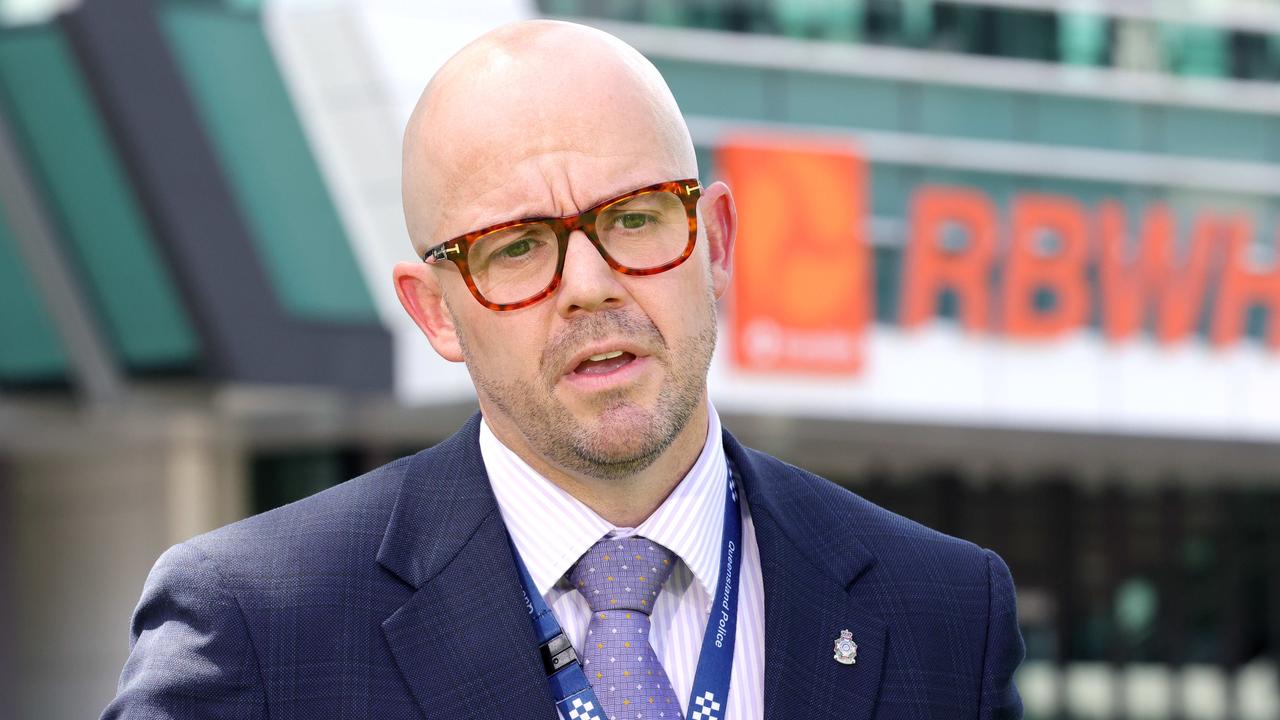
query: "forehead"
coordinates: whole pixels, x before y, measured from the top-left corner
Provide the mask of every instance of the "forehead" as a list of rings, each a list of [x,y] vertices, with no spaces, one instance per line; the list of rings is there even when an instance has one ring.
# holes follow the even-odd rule
[[[575,58],[571,49],[555,63],[515,61],[501,53],[467,74],[454,74],[443,81],[426,121],[425,160],[417,171],[422,172],[423,227],[429,230],[430,242],[439,242],[488,225],[524,217],[568,215],[637,187],[693,175],[686,131],[665,87],[657,91],[648,70],[615,59]]]
[[[476,143],[463,161],[450,170],[439,194],[437,235],[441,240],[500,222],[527,217],[572,215],[611,197],[649,184],[686,177],[662,138],[644,127],[634,127],[634,133],[623,132],[617,127],[595,127],[580,125],[512,133]]]

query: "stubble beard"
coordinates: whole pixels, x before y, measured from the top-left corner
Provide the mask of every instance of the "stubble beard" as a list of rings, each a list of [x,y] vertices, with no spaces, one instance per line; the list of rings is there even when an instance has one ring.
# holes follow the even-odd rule
[[[701,332],[671,347],[649,317],[638,310],[610,310],[585,315],[549,341],[541,363],[541,387],[530,387],[527,383],[501,381],[486,375],[472,356],[464,335],[459,331],[461,349],[479,394],[512,420],[532,449],[550,462],[572,472],[604,480],[626,479],[649,467],[670,447],[694,414],[705,393],[707,374],[716,343],[717,323],[713,295],[704,306],[707,317]],[[648,357],[664,368],[666,376],[653,407],[647,409],[631,399],[629,389],[614,390],[597,398],[600,408],[592,425],[583,424],[553,394],[567,356],[591,341],[618,336],[631,338],[661,350]]]

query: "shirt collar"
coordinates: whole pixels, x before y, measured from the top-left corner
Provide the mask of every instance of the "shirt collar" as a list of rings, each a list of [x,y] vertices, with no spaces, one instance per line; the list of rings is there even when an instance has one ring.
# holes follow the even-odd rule
[[[620,528],[608,522],[576,498],[543,477],[495,436],[486,422],[482,422],[479,437],[481,453],[503,519],[539,593],[545,596],[591,546],[607,535],[622,537],[640,535],[666,547],[687,565],[707,593],[713,595],[719,567],[727,471],[719,419],[715,408],[708,403],[708,430],[703,449],[692,468],[659,507],[636,528]]]

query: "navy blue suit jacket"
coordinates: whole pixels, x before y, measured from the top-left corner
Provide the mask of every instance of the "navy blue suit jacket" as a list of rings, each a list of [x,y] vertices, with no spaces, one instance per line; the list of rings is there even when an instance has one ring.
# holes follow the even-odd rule
[[[299,718],[484,718],[556,720],[556,715],[527,616],[506,532],[478,450],[478,415],[449,440],[302,501],[250,518],[176,546],[162,556],[149,577],[132,621],[131,654],[105,718]],[[1011,677],[1023,654],[1010,575],[999,556],[888,512],[814,475],[742,446],[725,433],[725,450],[738,468],[754,524],[762,564],[766,615],[765,715],[770,719],[1019,718],[1022,707]],[[834,639],[848,628],[858,645],[856,665],[842,665],[833,659]]]

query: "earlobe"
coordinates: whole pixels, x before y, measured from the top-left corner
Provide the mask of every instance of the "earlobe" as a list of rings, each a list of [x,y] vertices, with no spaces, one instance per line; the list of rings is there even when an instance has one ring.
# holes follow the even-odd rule
[[[701,221],[704,227],[709,249],[710,268],[713,286],[716,298],[720,298],[728,288],[731,277],[733,248],[736,237],[737,221],[736,207],[730,190],[725,183],[717,181],[704,190],[701,202]]]
[[[403,307],[421,330],[437,353],[447,360],[454,362],[462,362],[463,358],[453,317],[446,306],[440,281],[430,266],[422,263],[398,262],[393,271],[393,279],[397,295]]]

